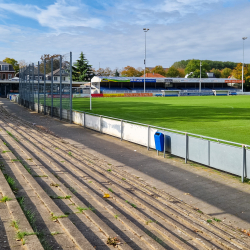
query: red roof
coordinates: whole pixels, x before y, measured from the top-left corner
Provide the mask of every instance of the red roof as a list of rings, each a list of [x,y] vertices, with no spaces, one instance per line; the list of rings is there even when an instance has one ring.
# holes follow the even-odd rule
[[[156,73],[146,73],[146,77],[150,77],[159,78],[164,78],[166,77]],[[145,75],[141,76],[141,77],[145,77],[143,76]]]

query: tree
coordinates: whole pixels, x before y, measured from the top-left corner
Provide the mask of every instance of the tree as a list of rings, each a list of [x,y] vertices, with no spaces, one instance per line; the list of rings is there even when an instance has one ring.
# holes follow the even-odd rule
[[[27,62],[26,64],[25,60],[21,60],[17,63],[19,63],[19,68],[23,68],[27,66]]]
[[[178,68],[179,73],[179,77],[185,77],[185,69],[181,68]]]
[[[185,69],[185,73],[190,75],[187,77],[192,78],[199,78],[200,76],[200,60],[193,59],[191,60],[190,60],[186,68]],[[203,78],[207,78],[207,76],[206,72],[208,72],[210,71],[210,67],[209,66],[206,62],[202,61],[201,73],[201,77]]]
[[[166,76],[166,72],[162,66],[160,65],[158,65],[154,67],[151,71],[153,73],[159,74],[163,76]]]
[[[205,62],[211,67],[209,68],[213,68],[221,70],[227,67],[227,68],[234,69],[236,67],[237,63],[228,61],[225,62],[221,61],[204,60],[203,62]],[[175,68],[180,68],[185,69],[188,64],[190,60],[183,60],[175,62],[172,66],[177,67]]]
[[[178,69],[185,69],[190,60],[183,60],[175,62],[172,66],[173,66]]]
[[[114,75],[115,77],[119,77],[120,76],[120,72],[119,74],[118,69],[116,69]]]
[[[245,80],[244,87],[245,90],[249,90],[250,88],[250,65],[245,64],[244,69],[244,75],[243,79]],[[234,70],[232,72],[233,77],[240,80],[242,79],[242,63],[238,63]]]
[[[232,75],[232,69],[228,68],[224,68],[221,73],[222,78],[227,78]]]
[[[166,74],[167,77],[179,77],[180,75],[180,73],[178,69],[173,66],[171,66],[168,70]]]
[[[16,73],[17,72],[19,71],[19,65],[17,61],[15,59],[6,57],[3,61],[4,62],[5,62],[12,65]]]
[[[43,55],[42,55],[40,59],[41,59],[42,62],[40,64],[40,73],[43,74],[44,72],[44,62],[46,59],[46,64],[45,68],[46,74],[51,73],[52,69],[51,71],[51,60],[53,57],[53,71],[55,71],[55,70],[60,68],[60,55],[58,54],[51,55],[49,54],[45,54]]]
[[[217,69],[212,69],[211,72],[214,73],[214,74],[216,78],[220,78],[221,76],[221,71]]]
[[[90,81],[91,79],[94,75],[93,68],[92,70],[92,65],[89,65],[87,60],[84,55],[82,51],[80,55],[80,56],[76,63],[75,62],[73,67],[72,65],[72,80],[75,81],[82,82],[86,81]]]
[[[232,72],[233,77],[237,79],[242,79],[242,63],[238,63],[237,65]],[[248,67],[246,64],[244,67],[244,80],[247,75],[248,73]]]
[[[126,67],[122,70],[121,75],[127,77],[139,77],[143,75],[143,73],[137,69],[133,68],[135,67],[128,66]]]

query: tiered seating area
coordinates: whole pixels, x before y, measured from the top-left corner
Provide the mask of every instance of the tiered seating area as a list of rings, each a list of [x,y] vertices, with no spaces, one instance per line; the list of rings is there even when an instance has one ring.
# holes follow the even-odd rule
[[[103,250],[114,249],[114,246],[124,250],[177,249],[189,250],[194,249],[250,249],[250,238],[231,226],[215,220],[198,209],[187,205],[182,201],[150,185],[125,171],[106,162],[88,153],[84,149],[80,149],[57,137],[44,127],[31,124],[9,114],[4,108],[0,106],[0,227],[0,249],[37,250],[62,249]]]
[[[139,93],[144,91],[144,89],[143,87],[131,88],[117,88],[113,87],[111,88],[105,87],[101,87],[101,93],[122,93],[133,92],[135,91]],[[171,90],[173,91],[180,90],[183,92],[198,92],[199,90],[199,88],[179,88],[169,87],[165,89],[166,88],[157,88],[147,87],[146,90],[146,92],[161,92],[161,90]],[[214,87],[216,88],[202,88],[201,90],[204,92],[211,92],[212,94],[212,90],[228,90],[234,92],[241,91],[232,87],[227,87],[223,88],[219,87]]]

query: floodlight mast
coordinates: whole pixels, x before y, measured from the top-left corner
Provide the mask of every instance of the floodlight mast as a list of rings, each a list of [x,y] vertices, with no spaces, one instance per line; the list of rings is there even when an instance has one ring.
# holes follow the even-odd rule
[[[243,89],[244,75],[244,42],[247,38],[248,37],[244,37],[242,38],[243,42],[243,58],[242,71],[242,93],[244,90]]]
[[[144,67],[144,94],[145,92],[145,87],[146,89],[145,85],[146,86],[145,82],[146,72],[146,33],[150,30],[146,28],[143,28],[143,30],[145,33],[145,52]]]

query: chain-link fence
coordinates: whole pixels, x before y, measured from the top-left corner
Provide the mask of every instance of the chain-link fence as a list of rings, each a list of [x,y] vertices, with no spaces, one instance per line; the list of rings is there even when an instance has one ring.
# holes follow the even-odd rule
[[[72,52],[64,55],[58,55],[49,57],[37,62],[20,69],[19,86],[20,99],[19,100],[20,104],[30,109],[39,111],[37,112],[47,114],[53,116],[57,116],[62,120],[64,109],[67,113],[69,109],[69,117],[71,123],[72,121]]]

